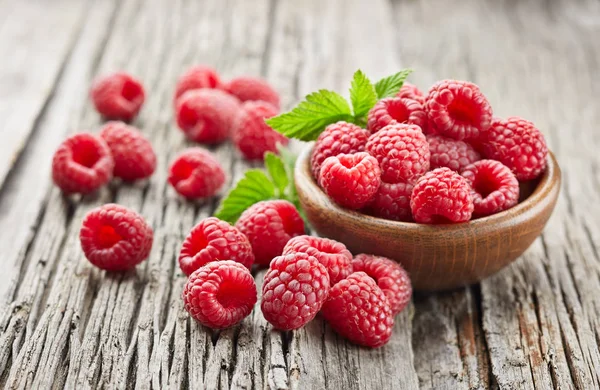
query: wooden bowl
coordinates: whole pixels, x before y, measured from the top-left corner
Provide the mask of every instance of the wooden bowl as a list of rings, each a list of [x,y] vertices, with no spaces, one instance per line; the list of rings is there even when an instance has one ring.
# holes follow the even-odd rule
[[[353,254],[366,253],[388,257],[401,263],[410,274],[415,290],[444,290],[475,283],[497,272],[520,256],[541,233],[555,206],[560,189],[561,172],[553,154],[549,152],[547,169],[539,179],[528,187],[521,187],[522,201],[514,207],[501,213],[459,224],[431,225],[391,221],[344,209],[332,202],[313,179],[310,169],[310,153],[312,149],[308,147],[299,156],[295,169],[295,181],[300,202],[312,227],[318,234],[344,243]]]

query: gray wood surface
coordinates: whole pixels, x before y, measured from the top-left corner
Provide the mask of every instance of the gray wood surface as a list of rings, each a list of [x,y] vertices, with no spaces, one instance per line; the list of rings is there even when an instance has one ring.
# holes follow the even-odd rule
[[[424,388],[581,389],[600,388],[600,161],[600,80],[600,3],[592,0],[498,0],[291,1],[285,0],[234,1],[230,0],[0,1],[0,195],[0,387],[15,388],[400,389]],[[423,88],[440,78],[468,79],[480,84],[499,116],[520,115],[533,121],[543,130],[563,169],[564,185],[557,208],[542,237],[516,263],[480,284],[446,293],[416,295],[411,306],[397,318],[394,336],[386,347],[376,350],[359,349],[335,335],[319,318],[295,333],[273,331],[258,310],[234,328],[215,333],[196,324],[183,310],[180,294],[185,279],[175,262],[180,243],[193,224],[213,212],[216,202],[192,205],[178,198],[165,182],[169,159],[187,144],[172,120],[172,93],[177,75],[197,62],[213,65],[227,78],[239,74],[262,75],[281,91],[284,107],[290,107],[305,94],[320,87],[346,91],[352,73],[359,67],[374,79],[409,65],[417,70],[410,80]],[[148,92],[147,102],[137,123],[152,141],[158,154],[158,171],[147,183],[107,188],[96,196],[68,200],[50,185],[49,170],[53,149],[68,134],[84,129],[96,129],[101,122],[86,96],[93,76],[116,69],[128,70],[143,80]],[[155,243],[149,260],[128,274],[113,276],[97,271],[83,258],[77,238],[80,221],[88,210],[111,200],[139,210],[155,228]],[[214,150],[235,181],[248,166],[226,144]]]

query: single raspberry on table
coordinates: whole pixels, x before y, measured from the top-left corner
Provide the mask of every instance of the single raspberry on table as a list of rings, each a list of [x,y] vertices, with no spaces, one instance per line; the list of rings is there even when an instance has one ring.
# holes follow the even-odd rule
[[[313,148],[311,156],[311,169],[314,177],[317,181],[318,179],[322,163],[327,157],[336,156],[340,154],[351,154],[364,151],[368,138],[370,134],[368,130],[362,128],[354,124],[341,121],[326,127],[324,131],[320,134]]]
[[[305,253],[316,258],[327,269],[331,284],[332,285],[345,278],[352,273],[352,254],[347,249],[345,245],[334,240],[311,236],[303,235],[295,237],[288,241],[283,251],[283,255],[294,253]]]
[[[369,111],[367,127],[371,133],[375,133],[391,123],[404,123],[417,125],[423,131],[427,123],[427,115],[422,103],[416,100],[405,98],[393,97],[395,98],[385,98],[376,103],[373,108]]]
[[[328,295],[330,287],[330,279],[326,268],[316,258],[305,253],[291,253],[286,255],[275,257],[271,263],[269,269],[265,275],[262,291],[261,309],[265,319],[277,329],[286,330],[298,329],[314,318],[321,308]]]
[[[251,245],[247,237],[235,227],[214,217],[210,217],[203,220],[192,229],[184,240],[178,259],[181,270],[187,275],[210,262],[221,260],[232,260],[237,262],[250,269],[254,261],[254,256]]]
[[[235,118],[240,108],[239,102],[233,97],[222,91],[214,89],[195,89],[184,93],[177,101],[176,108],[176,117],[178,126],[190,140],[201,143],[214,144],[222,142],[228,138],[232,129]]]
[[[256,264],[264,266],[268,266],[273,258],[282,254],[283,248],[292,237],[305,234],[304,223],[295,206],[289,202],[284,200],[271,200],[256,203],[242,213],[235,226],[243,233],[247,236],[252,246]]]
[[[225,173],[221,165],[212,153],[204,149],[197,147],[193,147],[185,150],[176,157],[170,166],[168,181],[179,194],[189,199],[196,199],[210,197],[215,195],[225,182]]]
[[[99,78],[95,80],[90,91],[90,95],[97,111],[106,119],[121,120],[128,122],[134,119],[140,111],[145,99],[145,92],[142,83],[125,72],[117,72]]]
[[[280,98],[278,93],[268,82],[262,79],[254,77],[242,76],[233,79],[223,86],[223,90],[236,97],[242,102],[251,101],[262,101],[271,104],[278,112],[280,105]]]
[[[353,154],[342,154],[337,156],[329,157],[322,163],[319,179],[319,183],[330,198],[338,204],[346,208],[357,210],[365,206],[376,194],[381,182],[381,170],[377,161],[374,157],[365,152],[361,152]]]
[[[412,221],[412,217],[410,205],[410,200],[414,184],[411,182],[405,182],[391,183],[381,182],[378,191],[366,207],[365,211],[374,216],[385,219],[408,222]]]
[[[257,300],[257,289],[253,278],[249,270],[233,260],[211,262],[193,272],[185,285],[182,295],[185,309],[196,320],[209,328],[220,329],[230,327],[240,322],[251,313]]]
[[[415,125],[403,124],[394,123],[387,126],[370,136],[365,149],[378,160],[382,173],[382,181],[390,183],[405,182],[415,179],[429,170],[430,161],[430,156],[429,147],[425,136],[419,127]]]
[[[283,146],[287,145],[289,141],[287,137],[274,130],[265,123],[265,119],[275,116],[277,112],[276,108],[270,104],[262,101],[250,101],[243,104],[233,126],[233,141],[237,148],[247,160],[251,160],[262,159],[266,152],[277,152],[277,145],[280,144]]]
[[[480,154],[469,144],[465,142],[437,135],[428,135],[427,139],[430,151],[430,168],[433,169],[441,167],[447,167],[460,173],[464,167],[481,159]]]
[[[425,96],[421,90],[416,86],[408,82],[404,82],[402,86],[396,96],[402,98],[407,98],[411,99],[416,100],[422,104],[424,104],[425,100]]]
[[[523,119],[518,117],[510,117],[505,120],[494,118],[491,128],[487,133],[482,142],[483,153],[485,157],[500,161],[514,172],[518,180],[529,180],[534,179],[540,175],[546,168],[548,149],[544,136],[535,126],[532,122]]]
[[[474,208],[470,185],[467,180],[454,171],[445,167],[432,170],[421,177],[416,183],[411,196],[411,208],[414,220],[419,223],[433,224],[465,222],[470,220]]]
[[[218,88],[221,84],[220,78],[217,72],[211,67],[199,65],[200,66],[194,66],[189,69],[183,74],[182,74],[177,81],[173,101],[175,106],[177,101],[186,91],[201,89],[213,89]]]
[[[392,311],[388,299],[372,278],[363,272],[355,272],[347,278],[340,281],[331,288],[328,298],[321,309],[324,317],[335,331],[352,342],[360,345],[374,348],[382,346],[388,342],[391,336],[394,323]]]
[[[412,294],[412,285],[408,274],[404,268],[398,263],[388,258],[364,254],[359,254],[353,259],[352,264],[354,272],[364,271],[368,276],[374,279],[389,301],[391,310],[394,315],[402,311],[409,304]]]
[[[131,269],[148,257],[153,243],[153,231],[143,217],[134,211],[117,204],[106,204],[88,212],[84,218],[80,232],[80,243],[86,258],[94,265],[102,269],[110,271],[119,271]]]
[[[122,122],[109,122],[102,127],[100,137],[106,142],[109,147],[115,163],[113,171],[113,175],[127,181],[131,181],[146,178],[152,175],[155,170],[157,162],[155,153],[150,142],[137,128],[128,125]]]
[[[78,193],[85,194],[93,192],[108,182],[112,177],[114,165],[114,161],[109,148],[105,141],[95,135],[88,133],[79,133],[69,137],[59,145],[53,157],[52,166],[52,175],[54,183],[65,193]]]
[[[429,120],[434,124],[437,134],[460,140],[477,140],[489,129],[492,118],[492,107],[477,85],[467,81],[441,80],[432,86],[427,95],[425,105]]]
[[[519,184],[517,179],[510,169],[498,161],[492,160],[480,160],[466,167],[462,172],[462,176],[465,177],[471,188],[471,193],[474,205],[474,210],[473,214],[477,216],[484,216],[493,214],[510,208],[518,203],[519,195]]]

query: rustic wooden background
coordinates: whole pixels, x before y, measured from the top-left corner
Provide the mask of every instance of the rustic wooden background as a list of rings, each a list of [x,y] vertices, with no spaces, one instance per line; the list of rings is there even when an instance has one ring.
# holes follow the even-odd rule
[[[0,388],[78,388],[394,389],[415,388],[591,389],[600,387],[600,77],[600,2],[592,0],[379,0],[369,1],[213,0],[0,1]],[[287,109],[312,90],[322,87],[346,91],[352,73],[360,67],[375,79],[409,65],[417,70],[410,80],[425,89],[439,78],[469,79],[479,84],[500,116],[521,115],[539,124],[563,168],[564,184],[558,206],[543,236],[512,266],[480,284],[447,293],[417,295],[412,306],[397,318],[394,336],[387,347],[375,350],[360,349],[339,338],[319,319],[297,332],[281,333],[271,329],[257,310],[238,327],[220,332],[208,331],[187,317],[179,295],[185,279],[175,262],[179,246],[190,226],[213,211],[217,202],[195,205],[181,201],[165,183],[168,160],[186,145],[172,118],[171,101],[175,78],[191,64],[213,64],[226,77],[243,74],[261,75],[278,87]],[[68,134],[84,129],[96,129],[101,122],[86,96],[91,79],[97,74],[124,68],[143,80],[149,95],[137,124],[152,140],[159,158],[159,168],[148,184],[114,187],[80,201],[66,199],[50,185],[49,166],[55,146]],[[155,242],[150,259],[130,274],[111,276],[92,268],[82,255],[77,238],[81,217],[91,208],[113,200],[142,212],[155,228]],[[247,166],[226,144],[215,151],[236,181]]]

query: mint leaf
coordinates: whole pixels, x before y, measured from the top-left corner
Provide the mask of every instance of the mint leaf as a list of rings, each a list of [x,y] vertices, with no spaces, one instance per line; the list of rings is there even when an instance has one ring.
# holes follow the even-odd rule
[[[395,96],[398,92],[406,79],[413,71],[412,69],[404,69],[399,72],[393,75],[387,77],[380,80],[375,84],[375,88],[377,95],[378,99]]]
[[[244,177],[238,181],[236,185],[228,194],[222,202],[215,214],[216,217],[232,224],[236,222],[239,217],[247,208],[260,201],[275,198],[275,187],[264,172],[258,169],[252,169],[245,172]]]
[[[286,189],[290,182],[286,169],[283,162],[280,157],[271,152],[267,152],[264,158],[264,162],[268,172],[275,187],[278,192],[276,195],[280,197],[284,196]]]
[[[350,90],[350,97],[354,111],[354,115],[356,119],[364,117],[375,104],[377,101],[377,95],[374,87],[368,78],[361,70],[357,70],[354,74]]]
[[[267,119],[266,123],[271,127],[277,131],[288,137],[295,138],[305,141],[315,140],[327,125],[343,120],[348,121],[353,121],[353,116],[347,101],[340,95],[335,92],[327,90],[320,90],[306,96],[305,100],[301,102],[293,109],[289,112]]]

